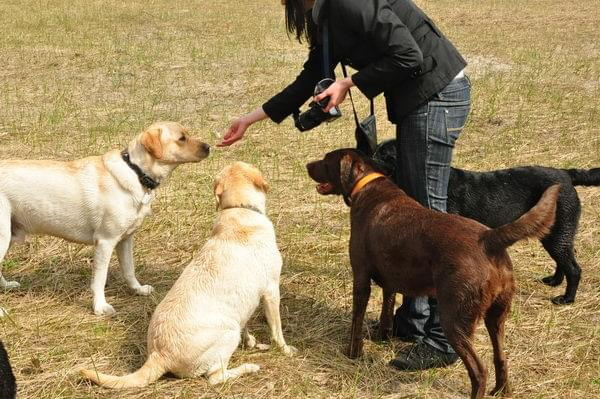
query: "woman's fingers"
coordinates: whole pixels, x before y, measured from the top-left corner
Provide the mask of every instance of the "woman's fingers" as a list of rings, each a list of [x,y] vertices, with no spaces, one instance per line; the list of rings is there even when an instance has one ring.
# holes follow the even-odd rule
[[[338,80],[324,91],[315,97],[315,101],[320,101],[325,98],[329,96],[329,101],[324,110],[325,112],[329,112],[332,108],[340,104],[344,100],[347,90]]]
[[[223,137],[220,143],[217,144],[218,147],[228,146],[239,140],[243,137],[245,131],[245,127],[241,124],[239,120],[235,120],[232,124],[228,130]]]
[[[313,98],[315,99],[314,100],[318,102],[327,97],[330,97],[330,101],[331,103],[332,93],[332,89],[333,85]]]
[[[232,144],[241,139],[242,136],[240,135],[228,135],[230,136],[225,136],[220,143],[217,144],[217,147],[221,147],[228,146]]]

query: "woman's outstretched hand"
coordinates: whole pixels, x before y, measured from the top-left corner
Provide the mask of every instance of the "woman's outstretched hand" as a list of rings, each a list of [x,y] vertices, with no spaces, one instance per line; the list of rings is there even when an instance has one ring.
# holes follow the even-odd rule
[[[249,113],[236,119],[232,122],[229,128],[224,135],[221,141],[216,146],[221,147],[228,146],[242,139],[248,127],[252,124],[268,117],[261,107]]]
[[[329,97],[329,102],[325,108],[324,107],[324,112],[329,112],[331,108],[339,105],[344,101],[348,91],[354,84],[352,81],[350,76],[340,80],[337,80],[333,83],[324,91],[318,95],[314,97],[314,100],[318,102],[324,98]]]
[[[221,141],[216,145],[219,147],[228,146],[234,143],[242,138],[249,125],[246,121],[245,123],[243,116],[234,120],[231,124],[229,128],[226,132]]]

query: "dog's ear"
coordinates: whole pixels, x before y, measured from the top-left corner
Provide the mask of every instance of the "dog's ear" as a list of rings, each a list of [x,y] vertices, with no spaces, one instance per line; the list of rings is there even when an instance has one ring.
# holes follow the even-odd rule
[[[213,190],[214,195],[215,197],[216,204],[216,208],[218,211],[221,202],[221,198],[224,191],[224,186],[221,180],[222,179],[216,179],[214,183]]]
[[[350,194],[356,182],[357,170],[361,163],[357,160],[353,158],[351,154],[346,154],[341,158],[340,163],[340,179],[342,191],[345,194]]]
[[[252,170],[250,173],[250,179],[255,187],[260,190],[264,193],[266,194],[268,192],[269,188],[268,184],[264,178],[263,177],[261,173],[256,170]]]
[[[162,146],[160,139],[161,130],[157,128],[149,129],[143,132],[141,139],[141,143],[148,152],[156,159],[161,159],[163,155],[163,151]]]
[[[363,161],[359,158],[350,154],[345,154],[340,161],[340,180],[342,191],[345,195],[349,195],[353,189],[359,177],[363,176],[366,169]]]

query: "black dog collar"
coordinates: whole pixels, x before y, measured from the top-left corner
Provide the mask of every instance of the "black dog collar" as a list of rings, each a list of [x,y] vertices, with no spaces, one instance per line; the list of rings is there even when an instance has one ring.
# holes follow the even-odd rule
[[[263,212],[258,208],[252,205],[241,204],[241,205],[236,206],[232,206],[224,208],[221,209],[224,210],[238,208],[246,209],[254,211],[260,214],[263,214]]]
[[[152,190],[159,186],[160,183],[155,180],[143,172],[140,167],[131,162],[129,154],[127,150],[123,150],[121,153],[122,158],[131,169],[136,173],[141,184],[148,189]]]

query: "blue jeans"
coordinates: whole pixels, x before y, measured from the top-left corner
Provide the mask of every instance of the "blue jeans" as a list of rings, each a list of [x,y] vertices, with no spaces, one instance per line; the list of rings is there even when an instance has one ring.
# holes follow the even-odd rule
[[[452,80],[443,90],[403,119],[397,127],[397,151],[396,182],[406,193],[424,206],[442,212],[446,212],[447,189],[454,146],[466,122],[470,109],[470,83],[467,77]],[[414,338],[448,354],[454,352],[443,333],[440,325],[436,299],[425,297],[409,298],[405,297],[402,306],[396,311],[394,324],[395,334]]]

